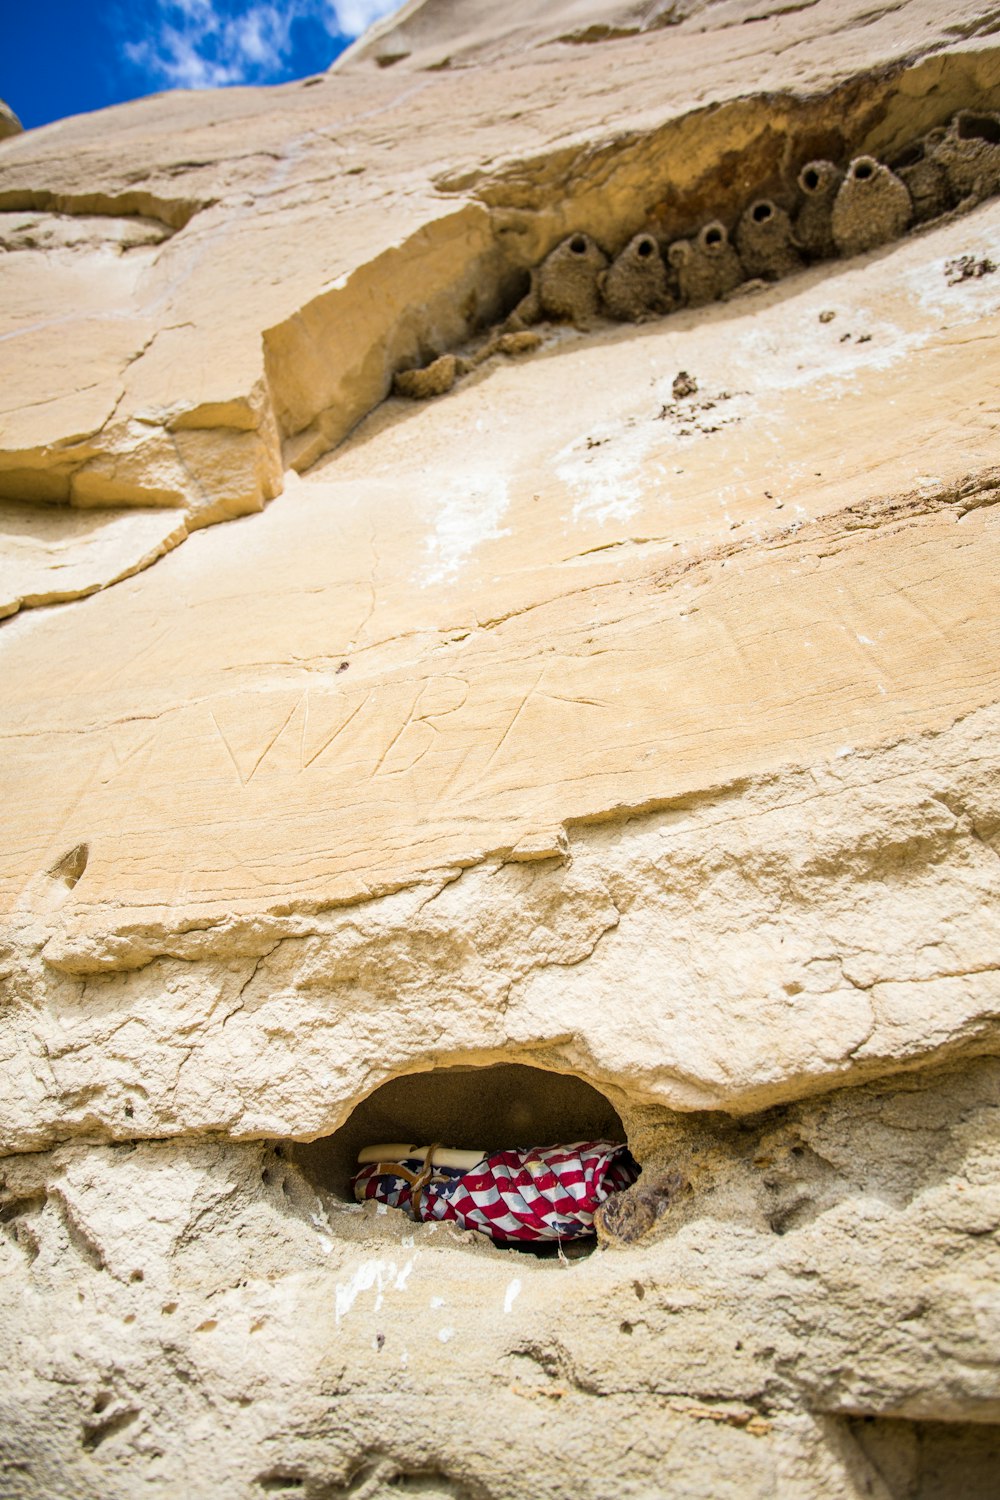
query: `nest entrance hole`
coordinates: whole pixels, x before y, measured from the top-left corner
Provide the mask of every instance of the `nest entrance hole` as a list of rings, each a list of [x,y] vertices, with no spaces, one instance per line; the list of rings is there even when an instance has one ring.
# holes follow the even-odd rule
[[[401,1076],[381,1086],[358,1105],[342,1127],[329,1136],[293,1147],[296,1162],[315,1184],[347,1202],[354,1202],[351,1182],[358,1152],[366,1146],[394,1142],[428,1145],[436,1143],[460,1149],[488,1152],[509,1148],[543,1146],[597,1139],[626,1143],[626,1135],[618,1112],[598,1090],[575,1075],[555,1073],[525,1064],[500,1064],[474,1067],[454,1067]]]
[[[979,115],[966,113],[958,115],[958,134],[960,139],[967,140],[978,139],[993,145],[1000,144],[1000,120],[990,115]]]

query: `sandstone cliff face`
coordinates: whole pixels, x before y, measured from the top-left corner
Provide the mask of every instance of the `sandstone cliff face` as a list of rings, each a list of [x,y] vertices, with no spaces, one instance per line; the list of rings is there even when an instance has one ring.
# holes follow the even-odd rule
[[[794,10],[765,4],[484,6],[424,0],[361,40],[330,75],[277,89],[160,97],[6,140],[0,148],[3,783],[0,1167],[5,1495],[568,1496],[989,1497],[1000,1456],[1000,904],[997,348],[1000,318],[1000,199],[984,192],[891,243],[637,324],[544,324],[538,351],[479,357],[549,251],[577,232],[614,257],[641,231],[674,243],[762,198],[791,213],[803,162],[894,157],[963,110],[1000,106],[1000,56],[986,10],[912,2],[881,13],[841,0]],[[348,1202],[350,1159],[367,1132],[491,1147],[515,1132],[573,1138],[599,1124],[626,1136],[644,1174],[588,1259],[538,1258]],[[393,376],[453,353],[461,380],[426,405],[391,395]]]
[[[6,103],[0,98],[0,139],[20,133],[22,127],[18,118]]]

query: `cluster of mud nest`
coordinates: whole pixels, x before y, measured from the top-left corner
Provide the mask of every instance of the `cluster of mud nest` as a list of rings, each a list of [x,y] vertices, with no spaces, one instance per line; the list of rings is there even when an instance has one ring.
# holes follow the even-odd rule
[[[472,355],[443,354],[424,368],[396,373],[394,392],[415,399],[442,395],[462,376],[495,354],[516,355],[532,351],[542,339],[530,326],[545,321],[566,321],[584,329],[600,316],[634,323],[723,299],[754,284],[773,282],[815,261],[867,252],[899,237],[911,228],[969,208],[1000,191],[1000,114],[965,109],[906,148],[889,166],[870,155],[855,156],[845,170],[830,160],[813,160],[802,167],[788,207],[770,198],[756,198],[740,214],[732,235],[721,218],[705,223],[695,235],[664,245],[650,230],[636,234],[613,260],[587,233],[576,232],[561,242],[531,273],[531,287],[501,327]]]

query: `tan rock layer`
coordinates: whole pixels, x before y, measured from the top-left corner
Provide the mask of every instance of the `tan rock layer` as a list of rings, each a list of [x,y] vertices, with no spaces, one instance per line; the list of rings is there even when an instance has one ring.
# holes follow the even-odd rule
[[[92,1150],[74,1147],[3,1162],[1,1259],[8,1295],[0,1339],[19,1380],[3,1390],[0,1442],[9,1494],[23,1500],[50,1493],[120,1497],[200,1493],[207,1469],[239,1500],[266,1492],[389,1497],[411,1488],[438,1496],[563,1497],[569,1472],[575,1494],[605,1500],[610,1474],[621,1493],[656,1493],[665,1477],[726,1500],[784,1492],[799,1500],[906,1495],[942,1471],[961,1474],[965,1494],[986,1497],[995,1471],[1000,1394],[992,1297],[997,1275],[997,1061],[990,1059],[836,1094],[736,1126],[698,1121],[662,1145],[692,1176],[692,1189],[641,1243],[568,1263],[495,1250],[445,1225],[413,1226],[399,1214],[355,1209],[304,1177],[280,1147],[153,1143]],[[469,1409],[484,1414],[469,1441]]]
[[[312,1138],[336,1129],[370,1090],[398,1074],[455,1064],[521,1060],[580,1075],[604,1089],[623,1115],[647,1101],[664,1108],[748,1110],[851,1080],[924,1065],[930,1056],[996,1050],[1000,993],[996,710],[990,708],[943,732],[905,739],[895,749],[857,753],[676,801],[662,812],[537,842],[530,862],[497,860],[346,911],[258,914],[180,929],[174,920],[123,933],[98,949],[66,942],[57,908],[88,878],[85,850],[43,879],[53,905],[8,941],[2,1050],[10,1083],[0,1119],[5,1150],[37,1150],[66,1138],[115,1139],[201,1133]]]
[[[90,700],[86,740],[67,743],[67,756],[83,755],[96,775],[67,817],[58,800],[38,816],[36,757],[68,733],[58,702],[48,712],[33,694],[9,703],[6,763],[10,841],[3,888],[6,907],[33,901],[25,889],[63,852],[58,839],[91,846],[87,877],[73,896],[59,950],[100,948],[107,910],[118,930],[161,924],[165,912],[206,923],[246,912],[356,899],[409,882],[415,870],[469,863],[514,846],[529,828],[576,822],[667,802],[718,783],[945,725],[957,715],[996,700],[1000,651],[995,613],[989,607],[997,548],[997,511],[990,505],[967,512],[955,492],[880,516],[878,507],[774,534],[769,543],[673,572],[634,571],[628,577],[530,609],[371,680],[325,676],[303,685],[281,681],[207,693],[199,702],[164,700],[143,724],[122,723],[128,699],[114,683]],[[175,768],[198,759],[204,771],[182,804],[175,799]],[[846,625],[854,636],[878,642],[877,662],[838,649]],[[233,889],[232,872],[250,858],[255,871],[252,894]],[[143,854],[151,846],[171,849],[169,867]],[[184,880],[169,891],[161,883],[169,868]],[[252,853],[234,854],[253,824]],[[596,630],[603,643],[598,658],[585,649]],[[715,663],[708,679],[696,670],[701,659]],[[281,817],[267,816],[279,796]]]
[[[516,277],[573,227],[596,234],[615,250],[649,220],[678,234],[728,205],[738,215],[747,191],[772,192],[815,152],[902,145],[968,102],[986,105],[997,89],[997,56],[987,48],[951,50],[906,66],[851,75],[852,58],[843,60],[838,90],[817,94],[797,76],[793,58],[807,41],[797,36],[757,98],[732,99],[737,57],[727,28],[697,36],[704,67],[717,78],[710,108],[689,108],[682,25],[672,37],[673,83],[653,64],[652,37],[617,43],[634,76],[632,124],[609,139],[595,134],[589,118],[587,70],[561,59],[559,92],[583,84],[544,153],[514,150],[501,120],[492,170],[455,165],[453,138],[443,139],[436,121],[463,112],[468,85],[445,74],[428,75],[413,106],[407,89],[388,86],[375,129],[357,123],[358,85],[345,73],[320,86],[337,98],[286,91],[296,128],[312,124],[308,175],[294,137],[278,157],[259,140],[255,106],[239,98],[203,163],[205,131],[195,109],[178,135],[176,112],[165,116],[177,163],[152,169],[142,189],[125,183],[113,147],[87,151],[75,176],[60,155],[48,161],[44,134],[6,150],[0,169],[0,208],[86,215],[145,215],[176,231],[164,246],[134,249],[131,279],[77,252],[78,267],[55,269],[46,258],[7,299],[18,327],[0,350],[12,362],[20,405],[3,416],[0,496],[18,502],[177,507],[197,526],[257,510],[280,490],[281,456],[300,470],[341,439],[388,392],[394,370],[461,342],[516,299]],[[125,112],[128,148],[153,161],[163,150],[152,100]],[[294,233],[298,260],[287,277],[259,280],[256,268],[274,254],[283,234]],[[67,327],[86,341],[92,377],[83,389],[64,354]],[[385,152],[386,131],[406,96],[408,162]],[[403,166],[423,184],[388,204],[376,181]],[[322,213],[351,210],[350,243],[327,237]],[[361,187],[338,139],[321,144],[340,123],[350,124]],[[252,146],[222,168],[220,156],[235,125]],[[470,138],[470,163],[480,160],[492,122],[483,122]],[[327,204],[304,191],[317,172],[330,184]],[[79,307],[81,275],[94,305],[88,315]],[[46,315],[38,324],[32,305],[43,285]],[[200,391],[186,378],[178,400],[179,372],[199,371]],[[458,205],[441,214],[440,191],[457,195]],[[257,199],[251,214],[245,192],[251,183]],[[271,198],[282,213],[261,211]]]
[[[21,133],[23,129],[20,121],[15,113],[4,101],[0,99],[0,140],[14,136]]]

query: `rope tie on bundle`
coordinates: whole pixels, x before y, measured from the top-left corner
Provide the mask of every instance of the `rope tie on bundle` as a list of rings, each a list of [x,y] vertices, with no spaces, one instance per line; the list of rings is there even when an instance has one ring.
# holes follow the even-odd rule
[[[422,1169],[419,1173],[412,1172],[401,1163],[377,1163],[375,1174],[400,1177],[410,1185],[410,1198],[413,1216],[417,1220],[421,1219],[420,1204],[424,1191],[436,1177],[432,1167],[434,1153],[441,1148],[441,1142],[437,1142],[427,1148]]]

